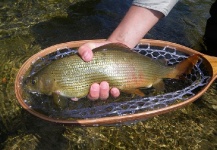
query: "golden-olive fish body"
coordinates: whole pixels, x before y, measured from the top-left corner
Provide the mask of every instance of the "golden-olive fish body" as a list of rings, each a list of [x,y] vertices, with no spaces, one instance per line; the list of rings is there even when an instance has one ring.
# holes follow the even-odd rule
[[[30,81],[26,83],[29,91],[35,92],[48,95],[56,94],[74,99],[84,97],[88,94],[91,84],[95,83],[99,83],[103,81],[107,81],[111,87],[116,87],[121,90],[119,91],[136,94],[141,96],[145,95],[138,89],[142,87],[148,88],[153,86],[158,89],[163,88],[162,78],[177,78],[184,73],[189,73],[200,57],[197,55],[193,55],[188,58],[177,65],[172,66],[168,66],[161,62],[142,55],[136,52],[135,52],[124,46],[119,44],[108,44],[97,48],[93,50],[94,56],[92,61],[88,62],[83,61],[78,54],[73,54],[73,55],[56,60],[32,76]]]

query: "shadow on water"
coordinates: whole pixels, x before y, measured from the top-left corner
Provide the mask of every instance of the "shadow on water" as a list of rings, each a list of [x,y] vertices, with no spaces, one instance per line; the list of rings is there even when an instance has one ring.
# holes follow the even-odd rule
[[[184,3],[180,2],[177,3],[177,4],[167,16],[159,21],[150,31],[147,35],[147,38],[162,40],[173,42],[181,44],[181,45],[190,46],[190,42],[187,37],[188,37],[188,33],[187,35],[185,31],[186,29],[185,23],[183,19],[184,16],[191,14],[191,11],[189,10],[189,6]]]
[[[67,17],[56,17],[44,22],[41,22],[33,26],[31,30],[36,39],[37,43],[38,43],[44,48],[58,43],[76,40],[95,39],[103,38],[107,38],[115,28],[118,24],[130,6],[131,4],[131,0],[128,0],[124,2],[119,1],[115,2],[110,0],[108,1],[94,0],[96,1],[82,1],[68,7],[67,11],[68,15]]]
[[[79,2],[68,7],[67,12],[68,15],[65,17],[55,17],[47,21],[36,24],[31,28],[32,33],[35,38],[37,43],[41,45],[42,49],[55,44],[69,41],[90,39],[94,39],[107,38],[117,26],[127,11],[131,4],[133,0],[129,0],[125,2],[117,1],[114,6],[114,1],[110,0],[109,1],[103,0],[96,0],[94,1],[85,1]],[[172,12],[166,17],[160,20],[157,24],[145,37],[146,38],[159,39],[174,42],[188,46],[192,45],[191,44],[186,37],[185,28],[185,23],[181,18],[190,12],[189,7],[183,3],[179,2]]]

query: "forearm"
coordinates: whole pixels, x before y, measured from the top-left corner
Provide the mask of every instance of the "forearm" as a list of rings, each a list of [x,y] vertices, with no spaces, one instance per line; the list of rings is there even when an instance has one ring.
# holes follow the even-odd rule
[[[120,42],[126,45],[131,48],[133,48],[137,43],[138,45],[139,40],[143,38],[146,33],[159,21],[159,19],[163,17],[164,16],[161,12],[149,9],[143,7],[135,6],[133,4],[121,22],[108,39],[108,41],[115,42]]]
[[[121,22],[118,26],[106,41],[94,43],[87,43],[81,46],[78,50],[78,52],[84,61],[91,61],[93,57],[93,54],[92,49],[107,44],[111,42],[119,42],[124,44],[131,48],[133,48],[144,36],[158,21],[158,20],[164,16],[166,16],[172,7],[178,0],[134,0],[133,4]],[[100,84],[96,83],[92,84],[90,88],[90,91],[88,97],[93,100],[99,99],[107,99],[109,95],[110,90],[110,94],[114,97],[118,97],[120,95],[120,91],[116,88],[114,87],[109,90],[109,84],[106,82],[101,82]],[[159,6],[157,2],[161,2]],[[163,3],[164,7],[161,7]],[[149,5],[152,3],[154,5]]]

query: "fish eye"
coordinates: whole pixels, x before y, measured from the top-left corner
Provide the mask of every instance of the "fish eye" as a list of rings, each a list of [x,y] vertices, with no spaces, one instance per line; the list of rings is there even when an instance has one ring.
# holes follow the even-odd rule
[[[32,81],[33,86],[36,82],[36,80],[34,78]]]

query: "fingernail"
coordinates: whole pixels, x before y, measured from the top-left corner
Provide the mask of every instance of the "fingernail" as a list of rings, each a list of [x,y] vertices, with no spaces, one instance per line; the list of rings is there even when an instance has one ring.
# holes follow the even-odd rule
[[[116,98],[120,95],[119,91],[116,89],[112,89],[111,92],[112,96]]]
[[[113,89],[111,89],[111,93],[112,95],[115,94],[113,95],[117,94],[117,90]]]
[[[95,86],[91,86],[91,91],[97,91],[98,90]]]
[[[88,51],[87,51],[83,54],[83,58],[82,56],[83,60],[85,60],[86,61],[90,59],[90,55]]]

